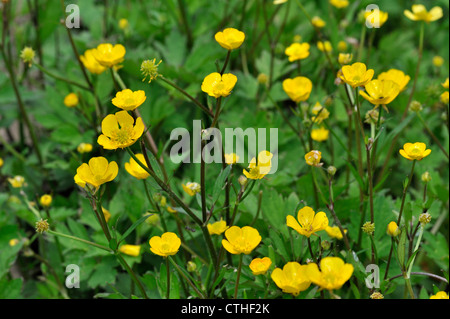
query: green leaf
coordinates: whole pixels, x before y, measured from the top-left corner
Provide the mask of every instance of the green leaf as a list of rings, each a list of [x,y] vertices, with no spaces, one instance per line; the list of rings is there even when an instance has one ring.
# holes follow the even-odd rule
[[[19,278],[8,281],[9,280],[5,277],[4,279],[0,281],[0,299],[17,299],[21,297],[22,283],[23,285],[22,279]]]
[[[406,269],[405,264],[405,260],[406,240],[406,232],[404,228],[401,231],[401,233],[399,241],[397,248],[397,255],[400,266],[404,271]]]
[[[126,237],[130,235],[133,230],[151,216],[153,214],[146,214],[140,218],[127,229],[124,234],[123,234],[118,242],[119,245]]]
[[[225,169],[222,170],[215,182],[212,195],[212,200],[213,204],[218,200],[220,193],[225,186],[225,182],[229,175],[231,171],[232,165],[228,165]]]

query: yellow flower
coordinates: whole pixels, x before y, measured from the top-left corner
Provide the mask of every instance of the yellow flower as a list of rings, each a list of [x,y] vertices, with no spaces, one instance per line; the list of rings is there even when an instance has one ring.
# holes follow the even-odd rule
[[[444,83],[441,83],[442,87],[447,88],[445,89],[449,89],[449,78],[447,78]]]
[[[226,221],[223,221],[221,218],[221,220],[211,224],[212,223],[207,224],[207,229],[208,227],[209,234],[213,235],[220,235],[224,232],[230,227],[226,225]]]
[[[0,159],[0,168],[3,166],[4,162],[4,161],[1,157]]]
[[[323,52],[331,52],[332,50],[332,46],[330,42],[329,41],[321,42],[323,41],[318,41],[317,44],[318,49]]]
[[[375,223],[373,223],[368,221],[366,222],[365,222],[361,228],[362,229],[364,233],[371,235],[374,233],[375,229]]]
[[[320,128],[311,130],[311,138],[316,141],[318,142],[322,142],[327,140],[329,136],[329,130],[328,130],[323,127]]]
[[[288,215],[286,219],[287,226],[292,228],[300,234],[305,236],[309,238],[313,234],[319,231],[323,230],[327,227],[329,222],[327,217],[324,212],[318,212],[316,215],[314,211],[311,207],[306,206],[298,211],[297,220],[292,216]]]
[[[282,4],[288,1],[289,0],[273,0],[273,4],[276,5]]]
[[[444,291],[440,291],[438,292],[434,295],[430,296],[429,300],[430,299],[449,299],[449,295]]]
[[[112,115],[111,113],[105,117],[102,122],[102,133],[97,140],[98,144],[102,145],[104,149],[111,149],[124,148],[132,145],[140,138],[144,131],[144,125],[141,118],[139,117],[134,121],[133,117],[126,112],[128,111],[120,111]]]
[[[347,7],[349,5],[349,1],[347,0],[329,0],[330,4],[339,9]]]
[[[95,74],[99,74],[103,73],[106,69],[106,67],[105,67],[98,62],[94,57],[93,53],[95,49],[89,49],[84,52],[84,55],[80,55],[80,59],[86,69],[88,69],[91,73]]]
[[[246,254],[250,254],[258,245],[262,239],[258,231],[254,228],[249,226],[245,226],[241,228],[237,226],[232,226],[225,231],[225,235],[226,239],[223,239],[222,242],[223,247],[231,254],[240,254],[242,253]]]
[[[141,65],[140,69],[145,78],[141,81],[145,81],[146,78],[149,77],[149,83],[160,75],[158,72],[158,67],[162,60],[160,60],[157,64],[156,62],[156,58],[152,59],[154,60],[144,60],[141,64]]]
[[[135,257],[139,256],[141,247],[140,245],[135,245],[125,244],[121,246],[120,245],[119,251],[124,254]]]
[[[187,183],[182,185],[183,190],[190,196],[194,196],[195,194],[200,192],[201,190],[201,185],[195,182],[189,182]]]
[[[443,92],[440,96],[440,101],[445,104],[448,104],[449,102],[449,91],[447,91]]]
[[[128,28],[129,24],[128,20],[124,18],[123,18],[121,19],[120,19],[118,24],[120,29],[124,30]]]
[[[20,54],[20,58],[22,59],[24,63],[28,63],[28,66],[31,67],[35,57],[35,51],[30,47],[24,47]]]
[[[406,89],[406,87],[410,80],[410,76],[405,74],[400,70],[395,69],[391,69],[386,72],[382,72],[377,78],[379,80],[389,80],[394,82],[399,86],[400,92]]]
[[[297,262],[289,262],[284,265],[283,269],[278,268],[274,269],[271,275],[272,279],[275,283],[284,293],[288,293],[296,296],[302,291],[308,289],[311,283],[307,275],[307,265],[301,265]]]
[[[339,41],[337,47],[340,52],[344,52],[347,51],[348,46],[347,43],[348,42],[343,41]]]
[[[225,163],[229,165],[237,163],[239,161],[239,157],[238,155],[234,153],[229,153],[231,154],[224,154]]]
[[[324,257],[320,262],[320,271],[316,263],[308,264],[306,271],[309,279],[315,284],[319,286],[323,289],[331,290],[335,290],[341,288],[345,282],[347,282],[353,274],[354,268],[352,264],[345,263],[341,258],[337,257]]]
[[[330,237],[335,238],[339,240],[341,240],[343,239],[343,235],[338,226],[327,226],[325,229],[326,232]],[[344,229],[344,233],[347,233],[347,230]]]
[[[9,241],[9,246],[14,247],[12,246],[16,246],[19,242],[19,240],[17,239],[12,239],[10,240]]]
[[[48,194],[44,194],[46,195],[41,196],[40,200],[40,204],[44,207],[49,207],[51,205],[52,201],[52,196]]]
[[[82,154],[91,152],[93,147],[92,144],[88,143],[80,143],[77,148],[77,151]]]
[[[376,79],[369,82],[365,85],[365,91],[359,91],[359,94],[363,96],[366,100],[376,106],[380,105],[386,105],[390,103],[397,97],[400,92],[400,88],[395,82],[388,80],[380,80]]]
[[[432,60],[433,65],[437,67],[441,67],[444,63],[444,59],[440,56],[434,56]]]
[[[262,275],[266,273],[272,263],[271,259],[268,257],[264,257],[262,258],[256,258],[252,260],[249,266],[254,276],[255,275]]]
[[[71,108],[77,106],[79,101],[78,96],[74,93],[69,93],[69,94],[65,96],[64,101],[64,105],[67,107]]]
[[[233,28],[226,28],[221,32],[217,32],[215,35],[215,40],[224,48],[228,50],[231,50],[239,48],[245,40],[245,36],[244,32],[238,30]]]
[[[283,89],[290,99],[297,103],[304,101],[308,99],[311,93],[313,86],[311,80],[303,76],[299,76],[292,79],[285,79],[282,84]]]
[[[93,49],[92,54],[94,58],[98,61],[98,63],[105,67],[111,67],[123,62],[125,54],[126,54],[126,50],[124,46],[120,44],[113,45],[109,43],[98,44],[97,48]]]
[[[120,108],[127,111],[131,111],[135,109],[141,105],[145,102],[146,98],[145,92],[143,90],[133,91],[129,90],[131,89],[125,89],[121,91],[116,93],[116,95],[112,100],[112,104],[119,108]]]
[[[12,178],[8,178],[8,182],[10,183],[13,188],[20,188],[24,186],[25,184],[25,178],[23,176],[17,175]]]
[[[150,246],[150,250],[155,254],[164,257],[174,255],[178,252],[181,245],[181,241],[179,237],[175,233],[171,232],[165,232],[161,237],[157,236],[152,237],[149,242]]]
[[[312,25],[317,28],[319,29],[325,27],[326,23],[326,22],[319,17],[318,16],[314,16],[311,20]]]
[[[201,86],[202,91],[206,93],[210,96],[217,98],[221,97],[225,97],[229,95],[233,89],[237,81],[237,77],[231,73],[221,75],[217,72],[214,72],[205,77]]]
[[[388,224],[386,232],[389,236],[394,237],[398,236],[399,235],[401,231],[396,222],[392,221]]]
[[[271,161],[273,154],[268,151],[261,151],[258,155],[257,159],[253,157],[248,167],[248,171],[244,169],[243,172],[246,178],[253,179],[261,179],[270,172],[272,166]]]
[[[338,61],[341,65],[345,65],[350,63],[352,61],[353,55],[349,53],[340,53],[339,52]]]
[[[126,162],[124,165],[127,172],[134,177],[138,179],[146,179],[149,175],[149,173],[143,168],[131,157],[129,162]],[[136,158],[148,168],[143,154],[135,154]]]
[[[77,168],[77,173],[74,178],[76,183],[81,186],[80,183],[89,184],[97,188],[104,183],[112,181],[118,174],[118,164],[114,161],[108,162],[107,158],[101,157],[94,157],[89,160],[88,164],[84,163]]]
[[[314,123],[318,123],[318,124],[322,123],[322,121],[328,118],[330,113],[329,111],[318,102],[316,102],[316,103],[313,107],[311,112],[315,115],[311,119]]]
[[[321,157],[321,152],[317,150],[312,150],[305,155],[305,160],[308,165],[313,166],[319,167],[323,165],[323,163],[320,163]]]
[[[377,8],[370,11],[368,11],[364,13],[364,17],[367,23],[375,27],[380,27],[387,21],[388,17],[388,13],[382,11]]]
[[[102,212],[105,218],[105,221],[108,222],[111,217],[111,213],[108,211],[110,210],[108,210],[103,207],[102,208]]]
[[[292,62],[297,60],[301,60],[307,58],[310,54],[309,50],[311,46],[307,43],[293,43],[285,50],[285,54],[289,57],[289,61]]]
[[[47,223],[47,219],[45,220],[42,219],[42,218],[37,222],[35,223],[36,227],[35,226],[36,232],[37,232],[42,234],[43,232],[48,231],[50,226],[48,222]]]
[[[442,8],[437,6],[433,7],[430,11],[427,11],[426,7],[424,5],[420,4],[415,4],[413,5],[412,6],[412,12],[408,10],[404,10],[404,13],[407,18],[414,21],[424,21],[428,23],[439,19],[443,16],[443,12]]]
[[[356,62],[351,65],[347,65],[342,67],[342,75],[340,75],[341,80],[348,84],[354,88],[361,86],[363,86],[369,82],[372,78],[374,74],[374,70],[372,69],[367,70],[366,64],[360,62]]]
[[[417,142],[413,144],[412,143],[408,143],[404,144],[403,149],[400,149],[399,153],[404,157],[409,160],[421,160],[427,156],[431,153],[431,149],[426,149],[426,143]]]

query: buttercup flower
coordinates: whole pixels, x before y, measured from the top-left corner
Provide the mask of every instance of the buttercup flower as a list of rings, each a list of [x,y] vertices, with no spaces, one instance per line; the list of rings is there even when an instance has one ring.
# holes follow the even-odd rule
[[[244,32],[238,30],[233,28],[226,28],[221,32],[217,32],[215,35],[215,40],[224,48],[228,50],[231,50],[239,48],[245,40],[245,36]]]
[[[149,175],[149,173],[145,170],[131,157],[129,162],[126,162],[124,165],[127,172],[134,177],[138,179],[146,179]],[[135,154],[136,158],[148,168],[148,167],[145,160],[144,155],[139,153],[140,154]]]
[[[431,149],[426,149],[426,143],[417,142],[415,143],[405,143],[402,150],[401,148],[399,152],[403,157],[404,157],[409,160],[421,160],[427,156],[431,153]]]
[[[338,61],[341,65],[345,65],[350,63],[352,61],[353,55],[349,53],[340,53],[339,52]]]
[[[340,75],[340,79],[354,88],[366,85],[372,78],[374,74],[374,70],[372,69],[367,70],[366,64],[360,62],[356,62],[351,65],[347,65],[342,67],[342,75]]]
[[[240,254],[242,253],[246,254],[250,254],[258,245],[262,239],[258,231],[254,228],[249,226],[245,226],[241,228],[237,226],[232,226],[225,231],[225,235],[226,239],[223,239],[222,242],[223,247],[231,254]]]
[[[304,101],[308,99],[311,93],[313,86],[311,80],[303,76],[299,76],[292,79],[285,79],[282,84],[283,89],[290,99],[297,103]]]
[[[330,4],[339,9],[347,7],[349,5],[349,1],[347,0],[329,0]]]
[[[320,163],[321,157],[321,152],[317,150],[315,150],[308,152],[305,156],[305,160],[308,165],[313,166],[319,167],[323,165],[323,163]]]
[[[388,80],[380,80],[376,79],[369,82],[365,85],[365,91],[359,91],[359,94],[365,98],[368,101],[377,107],[379,105],[386,105],[390,103],[397,97],[400,92],[400,88],[395,82]]]
[[[12,178],[8,178],[8,182],[10,183],[13,188],[20,188],[24,186],[25,184],[25,178],[23,176],[17,175]]]
[[[97,46],[97,48],[93,49],[92,54],[94,58],[98,61],[98,63],[105,67],[111,67],[123,62],[125,54],[126,54],[126,50],[124,46],[120,44],[113,45],[109,43],[104,43]]]
[[[40,200],[40,204],[44,207],[49,207],[51,205],[52,201],[52,196],[48,194],[44,194],[46,195],[41,196]]]
[[[387,229],[387,231],[386,231],[389,236],[394,237],[398,236],[399,235],[401,231],[396,222],[392,221],[388,224]]]
[[[123,18],[121,19],[120,19],[118,24],[120,29],[123,30],[127,29],[129,25],[129,23],[127,19]]]
[[[144,60],[141,64],[140,70],[144,76],[144,79],[141,81],[145,81],[146,78],[149,77],[149,83],[160,75],[158,72],[158,67],[162,60],[160,60],[157,64],[156,62],[156,58],[152,59],[154,60]]]
[[[208,223],[207,226],[207,228],[209,232],[209,234],[213,235],[220,235],[224,232],[230,227],[226,225],[226,221],[223,221],[221,218],[221,220],[211,224],[212,223]]]
[[[440,96],[440,101],[445,104],[448,104],[449,102],[449,91],[447,91],[443,92]]]
[[[338,50],[338,51],[343,52],[347,51],[348,46],[346,41],[341,41],[343,40],[339,41],[337,46]]]
[[[189,182],[185,184],[182,184],[183,189],[189,196],[193,196],[201,191],[201,185],[195,182]]]
[[[96,49],[89,49],[84,52],[84,55],[80,55],[80,59],[86,69],[88,69],[91,73],[95,74],[99,74],[103,73],[106,69],[106,67],[100,64],[94,57],[93,52]]]
[[[8,243],[10,244],[8,245],[12,247],[15,246],[19,243],[19,240],[15,238],[14,239],[10,239]]]
[[[201,86],[202,91],[206,93],[210,96],[217,98],[221,97],[225,97],[229,95],[233,89],[237,81],[237,77],[231,73],[221,75],[217,72],[214,72],[205,77]]]
[[[424,5],[420,4],[415,4],[413,5],[412,6],[412,12],[408,10],[404,10],[404,13],[407,18],[414,21],[424,21],[428,23],[439,19],[443,16],[443,12],[442,8],[437,6],[433,7],[430,11],[427,11],[426,7]]]
[[[111,213],[108,211],[110,210],[108,210],[103,207],[102,208],[102,212],[105,218],[105,221],[108,222],[111,217]]]
[[[31,47],[27,47],[27,46],[21,51],[20,56],[21,60],[22,59],[24,63],[27,63],[30,68],[35,58],[35,52]]]
[[[330,42],[329,41],[321,42],[323,41],[318,41],[317,44],[318,49],[323,52],[331,52],[332,50],[332,46]]]
[[[64,101],[64,105],[67,107],[71,108],[77,106],[79,101],[78,96],[74,93],[69,93],[69,94],[65,96]]]
[[[434,56],[432,60],[433,65],[436,67],[441,67],[444,63],[444,59],[440,56]]]
[[[304,291],[309,288],[311,282],[308,277],[307,272],[307,265],[301,265],[297,262],[288,262],[282,269],[278,268],[274,269],[271,275],[272,279],[275,283],[284,293],[288,293],[296,296],[302,291]]]
[[[434,295],[430,296],[429,300],[430,299],[449,299],[449,295],[444,291],[440,291],[438,292]]]
[[[273,4],[276,5],[282,4],[288,1],[289,0],[273,0]]]
[[[112,104],[119,108],[120,108],[127,111],[131,111],[135,109],[141,105],[145,102],[146,98],[145,92],[142,90],[133,91],[129,89],[125,89],[121,91],[116,93],[116,95],[112,100]]]
[[[141,247],[140,245],[135,245],[125,244],[121,246],[120,245],[119,251],[124,254],[135,257],[139,256]]]
[[[120,111],[114,114],[110,114],[105,117],[102,122],[102,133],[97,140],[98,144],[102,145],[104,149],[111,149],[124,148],[130,146],[136,142],[139,137],[143,134],[145,128],[141,118],[139,116],[135,121],[132,116],[127,113],[127,111]]]
[[[239,161],[239,157],[238,155],[234,153],[229,153],[231,154],[224,154],[225,163],[229,165],[234,164]]]
[[[262,151],[258,154],[257,161],[255,157],[251,160],[249,165],[248,167],[248,171],[244,169],[243,172],[246,178],[253,179],[261,179],[270,172],[272,166],[271,161],[273,154],[268,151]]]
[[[98,187],[103,184],[111,181],[117,176],[118,172],[118,164],[114,161],[108,162],[107,158],[101,157],[94,157],[89,160],[88,164],[84,163],[77,168],[77,173],[74,178],[78,185],[81,182],[85,184],[89,184],[94,187]]]
[[[382,72],[377,78],[379,79],[377,80],[389,80],[394,82],[399,86],[400,92],[406,89],[406,87],[410,80],[410,76],[405,74],[403,71],[395,69],[391,69],[386,72]]]
[[[308,264],[306,270],[308,278],[315,284],[323,289],[332,290],[340,289],[350,278],[353,273],[354,269],[352,264],[345,263],[341,258],[337,257],[324,257],[320,262],[320,271],[317,264],[313,263]]]
[[[309,50],[311,46],[307,43],[294,43],[285,49],[285,54],[289,57],[289,61],[292,62],[297,60],[301,60],[307,58],[310,54]]]
[[[272,263],[271,259],[268,257],[264,257],[262,258],[256,258],[252,260],[249,266],[254,276],[255,275],[262,275],[266,273]]]
[[[181,245],[181,241],[179,237],[175,233],[171,232],[165,232],[161,237],[157,236],[152,237],[149,242],[150,246],[150,250],[155,254],[164,257],[174,255],[178,252]]]
[[[388,13],[382,11],[377,8],[371,11],[367,12],[364,13],[364,17],[367,23],[374,27],[380,27],[387,21],[388,17]]]
[[[297,221],[293,216],[289,215],[286,218],[287,226],[292,228],[300,234],[305,236],[309,238],[313,234],[319,231],[323,230],[327,227],[329,222],[327,217],[324,212],[318,212],[316,215],[314,211],[311,207],[306,206],[299,210],[297,216]]]
[[[0,159],[0,168],[3,166],[4,162],[4,161],[1,157]]]
[[[330,113],[329,111],[318,102],[316,102],[311,111],[315,116],[314,115],[311,119],[314,123],[318,123],[318,124],[322,123],[322,121],[328,118]]]
[[[445,83],[441,83],[442,87],[447,88],[445,89],[449,89],[449,78],[448,78],[443,82]]]
[[[93,147],[92,144],[88,143],[81,143],[77,146],[77,150],[80,154],[87,153],[91,152]]]
[[[311,22],[313,25],[315,27],[319,29],[325,27],[326,23],[326,22],[319,17],[318,16],[314,16],[311,20]]]
[[[339,240],[341,240],[343,239],[343,235],[338,226],[327,226],[325,229],[326,232],[330,237],[335,238]],[[344,229],[344,233],[347,233],[347,231],[348,230]]]
[[[311,130],[311,138],[316,141],[318,142],[322,142],[327,140],[329,136],[329,130],[328,130],[323,127],[320,128]]]

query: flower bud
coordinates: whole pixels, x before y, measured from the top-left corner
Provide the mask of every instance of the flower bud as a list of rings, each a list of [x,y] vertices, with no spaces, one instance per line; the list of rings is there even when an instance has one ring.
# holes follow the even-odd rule
[[[246,185],[248,181],[247,177],[246,177],[243,175],[241,175],[238,179],[238,181],[241,186],[245,186]]]
[[[409,109],[414,112],[418,112],[422,111],[423,108],[421,103],[415,100],[411,102]]]
[[[52,201],[52,196],[48,194],[44,194],[46,195],[41,196],[40,200],[40,204],[44,207],[49,207],[51,205]]]
[[[24,47],[20,54],[20,57],[24,63],[27,63],[30,68],[35,58],[35,51],[30,47]]]
[[[331,244],[328,240],[325,240],[321,241],[321,246],[324,251],[325,249],[325,251],[330,249],[331,245]]]
[[[430,173],[427,171],[421,175],[421,178],[422,182],[427,183],[431,181],[432,179]]]
[[[36,223],[36,232],[41,233],[42,233],[49,230],[49,222],[48,224],[47,220],[43,220],[41,217],[41,220],[37,222]]]
[[[268,81],[268,76],[266,74],[262,73],[260,73],[257,78],[258,83],[262,85],[266,85]]]
[[[387,227],[387,234],[392,237],[395,237],[399,235],[401,231],[396,222],[393,221],[389,223]]]
[[[188,272],[195,272],[197,268],[197,265],[192,261],[188,261],[187,263],[187,267],[186,267]]]
[[[146,215],[150,216],[144,221],[148,224],[148,225],[153,226],[158,224],[160,220],[160,218],[159,214],[154,213],[150,213]]]
[[[431,221],[432,217],[427,211],[426,213],[422,213],[419,217],[419,221],[422,225],[423,226],[427,224]]]
[[[374,232],[375,228],[375,224],[370,222],[367,222],[363,224],[362,228],[363,232],[368,233],[366,234],[372,235]]]
[[[329,166],[327,169],[327,171],[330,176],[334,176],[337,170],[336,167],[332,166]]]

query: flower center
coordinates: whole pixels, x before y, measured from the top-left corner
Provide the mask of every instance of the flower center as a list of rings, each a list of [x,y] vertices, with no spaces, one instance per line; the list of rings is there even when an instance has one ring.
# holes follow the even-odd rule
[[[130,141],[132,134],[132,128],[130,127],[123,127],[121,128],[116,130],[112,135],[112,140],[115,142],[119,144],[125,144]]]

